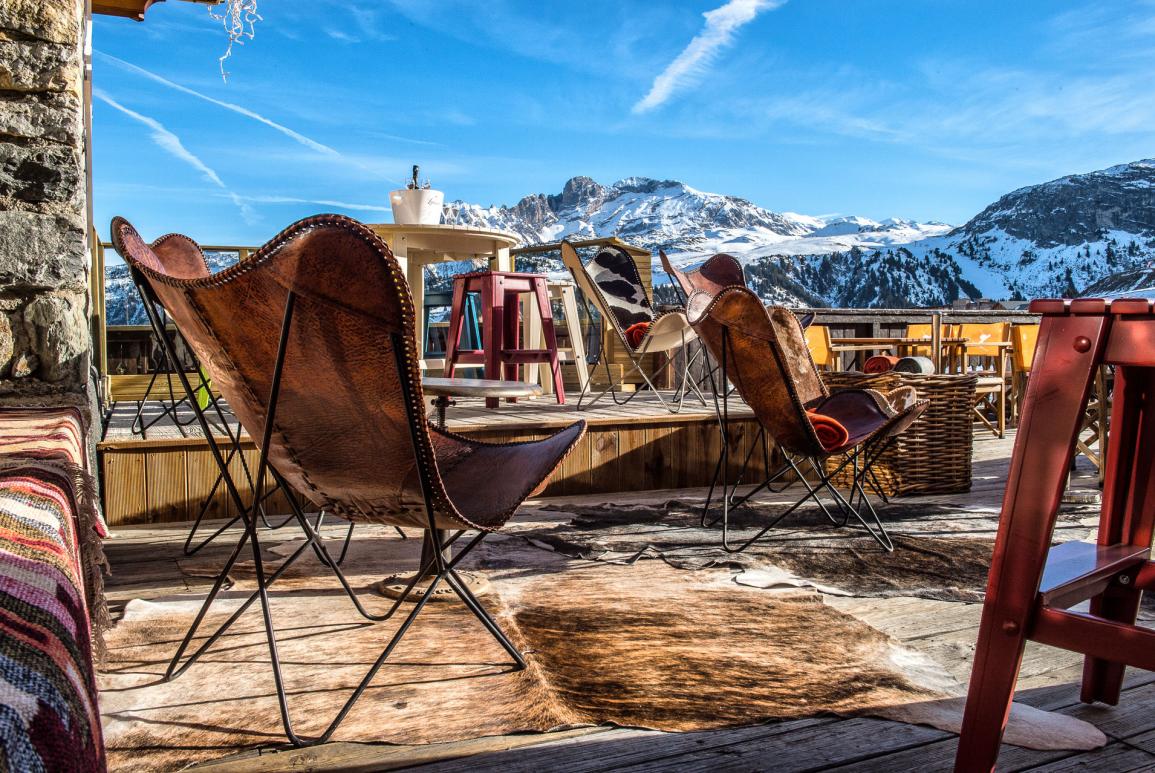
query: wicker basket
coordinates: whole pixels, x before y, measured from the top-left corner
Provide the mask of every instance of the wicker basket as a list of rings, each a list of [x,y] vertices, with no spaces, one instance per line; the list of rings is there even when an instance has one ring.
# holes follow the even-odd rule
[[[900,386],[913,386],[921,399],[928,399],[931,403],[921,417],[902,433],[877,462],[874,469],[881,487],[888,495],[956,493],[970,491],[972,478],[973,410],[977,377],[964,375],[921,375],[891,372],[875,375],[866,375],[854,372],[832,372],[821,374],[831,392],[852,388],[870,388],[884,392]],[[831,459],[829,463],[833,467],[837,460]]]

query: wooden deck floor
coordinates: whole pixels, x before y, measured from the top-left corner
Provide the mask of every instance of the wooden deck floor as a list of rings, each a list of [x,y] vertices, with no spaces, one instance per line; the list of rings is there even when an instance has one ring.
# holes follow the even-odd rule
[[[242,754],[201,767],[209,771],[338,770],[507,771],[697,771],[746,770],[807,771],[819,770],[926,771],[951,769],[958,738],[940,730],[870,718],[817,717],[707,732],[665,733],[624,728],[594,727],[554,733],[483,738],[465,742],[419,746],[337,743],[311,749]],[[1006,745],[1000,760],[1000,770],[1155,770],[1155,674],[1130,670],[1126,690],[1119,707],[1088,706],[1078,702],[1079,656],[1029,643],[1016,699],[1031,705],[1086,719],[1102,729],[1110,739],[1106,748],[1086,753],[1032,751]],[[827,601],[926,654],[966,683],[981,609],[980,605],[909,598],[829,597]],[[131,598],[148,598],[189,589],[188,580],[172,569],[185,533],[179,525],[120,528],[106,547],[114,570],[107,592],[114,611]],[[975,482],[970,494],[929,497],[916,500],[966,505],[968,533],[993,534],[1013,438],[1000,441],[978,434],[975,449]],[[617,503],[657,498],[654,491],[614,496]],[[1094,478],[1084,467],[1073,481],[1077,488],[1093,488]],[[1091,533],[1091,522],[1071,527]],[[575,501],[574,496],[551,501]]]

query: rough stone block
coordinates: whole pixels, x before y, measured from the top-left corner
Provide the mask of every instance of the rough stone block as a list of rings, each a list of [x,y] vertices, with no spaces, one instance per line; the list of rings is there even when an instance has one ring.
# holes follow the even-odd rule
[[[87,295],[80,292],[62,292],[43,295],[33,300],[24,310],[23,318],[33,352],[39,359],[38,377],[45,381],[84,384],[89,361],[90,341],[86,311]]]
[[[79,0],[4,0],[0,5],[0,29],[9,30],[40,40],[69,45],[75,45],[80,41],[81,31],[83,2]]]
[[[83,290],[87,285],[87,254],[83,212],[77,212],[70,216],[52,215],[15,211],[0,212],[0,286],[8,290],[21,289],[69,289]]]
[[[38,140],[69,145],[79,148],[83,141],[83,113],[80,99],[73,92],[50,92],[39,94],[29,94],[0,96],[0,137],[24,140]]]
[[[82,82],[81,61],[78,51],[71,47],[34,41],[0,40],[0,89],[23,92],[78,90]]]
[[[58,145],[42,147],[34,147],[0,142],[0,197],[8,197],[27,204],[40,205],[41,210],[60,208],[67,211],[76,211],[81,207],[84,183],[80,157],[73,149]]]

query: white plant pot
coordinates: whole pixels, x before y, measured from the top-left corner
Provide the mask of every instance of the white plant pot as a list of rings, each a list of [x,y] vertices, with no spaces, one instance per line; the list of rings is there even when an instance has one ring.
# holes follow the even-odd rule
[[[444,195],[442,191],[430,189],[401,189],[390,192],[390,199],[394,223],[408,225],[440,225],[443,209]]]

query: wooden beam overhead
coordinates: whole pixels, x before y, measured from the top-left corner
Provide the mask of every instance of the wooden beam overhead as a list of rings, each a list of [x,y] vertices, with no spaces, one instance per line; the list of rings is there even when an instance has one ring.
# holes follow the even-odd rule
[[[129,18],[139,21],[143,21],[146,13],[152,5],[165,0],[92,0],[92,14],[97,15],[108,15]],[[185,1],[209,5],[217,5],[222,0],[187,0]]]

